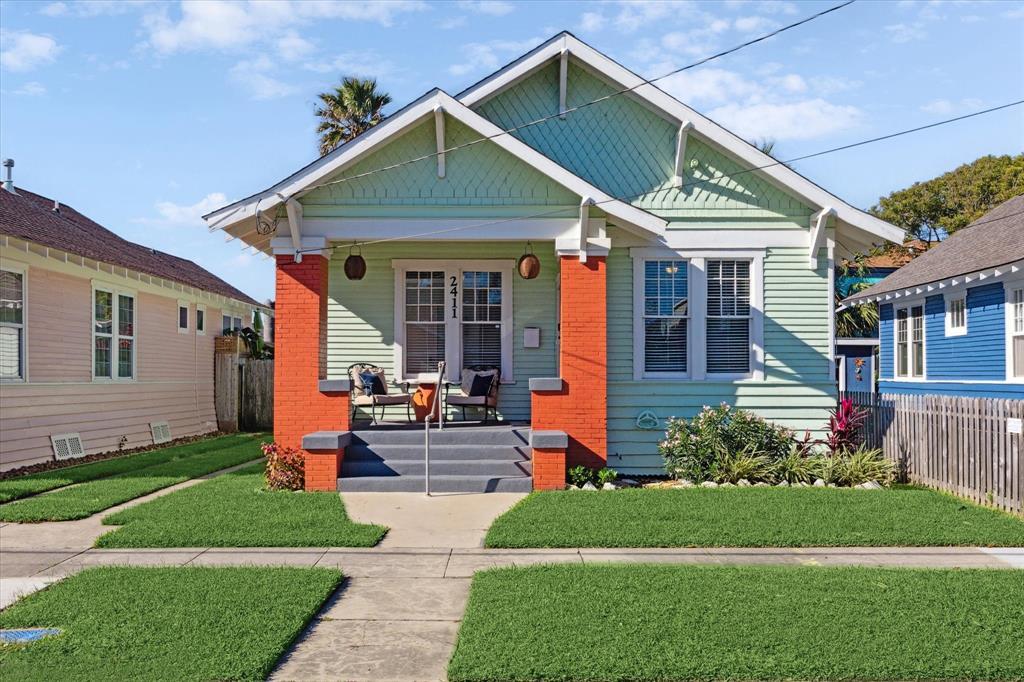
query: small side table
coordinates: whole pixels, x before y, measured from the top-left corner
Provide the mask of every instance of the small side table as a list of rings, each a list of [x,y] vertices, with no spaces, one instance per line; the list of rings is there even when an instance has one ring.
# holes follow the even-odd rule
[[[439,389],[437,383],[421,382],[413,396],[412,400],[416,421],[421,422],[425,421],[427,415],[430,411],[430,405]],[[439,417],[440,407],[440,396],[438,402],[434,407],[434,412],[432,417],[432,421],[437,421]]]

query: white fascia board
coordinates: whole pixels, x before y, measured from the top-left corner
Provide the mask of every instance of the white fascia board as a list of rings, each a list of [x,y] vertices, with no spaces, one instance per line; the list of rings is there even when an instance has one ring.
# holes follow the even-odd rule
[[[680,126],[688,120],[694,125],[690,133],[711,142],[753,167],[777,164],[757,171],[784,189],[819,209],[828,206],[835,208],[837,219],[887,240],[901,242],[903,237],[902,230],[848,204],[756,148],[710,119],[697,112],[639,76],[570,34],[564,33],[550,40],[522,58],[471,87],[459,95],[460,101],[471,107],[483,101],[532,72],[567,49],[576,58],[622,86],[663,112]]]
[[[869,294],[865,296],[855,295],[846,299],[842,302],[846,307],[886,301],[902,298],[907,299],[911,298],[916,299],[925,297],[935,291],[946,289],[953,289],[979,283],[989,279],[1005,281],[1024,271],[1024,259],[1003,265],[963,274],[959,274],[945,279],[913,285],[905,288],[877,294]]]
[[[331,175],[358,161],[383,143],[399,135],[433,114],[439,106],[448,115],[465,124],[481,136],[544,174],[552,180],[581,197],[589,196],[608,214],[635,228],[661,235],[667,226],[667,221],[612,197],[564,168],[492,123],[442,91],[434,90],[361,136],[303,170],[262,193],[218,210],[204,217],[211,229],[222,229],[255,215],[256,203],[260,202],[260,210],[270,209],[289,198],[298,197]]]

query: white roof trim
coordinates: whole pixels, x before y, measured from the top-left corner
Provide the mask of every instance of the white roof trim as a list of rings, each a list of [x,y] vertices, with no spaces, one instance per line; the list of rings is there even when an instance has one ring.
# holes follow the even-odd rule
[[[869,303],[882,303],[899,299],[912,299],[945,293],[943,290],[976,284],[987,279],[1009,278],[1024,272],[1024,260],[1019,260],[1014,262],[999,266],[956,275],[940,280],[917,284],[876,294],[860,295],[855,294],[846,298],[842,303],[844,307],[858,306]],[[884,278],[879,284],[884,283]]]
[[[774,158],[761,152],[755,147],[681,102],[596,50],[569,33],[562,33],[548,41],[526,55],[459,94],[459,100],[470,107],[482,102],[516,81],[534,72],[548,61],[559,57],[567,48],[572,56],[626,88],[635,88],[631,92],[671,117],[679,126],[688,121],[694,125],[690,133],[711,142],[751,165],[757,167],[778,162]],[[850,205],[817,185],[785,165],[779,164],[758,171],[818,209],[829,206],[834,208],[838,220],[887,240],[901,243],[904,237],[903,230]]]
[[[443,91],[433,90],[362,135],[263,192],[216,210],[203,217],[211,229],[226,229],[254,216],[257,202],[261,211],[271,209],[290,197],[299,196],[327,178],[369,154],[379,145],[395,137],[433,115],[437,106],[484,137],[494,137],[489,141],[536,169],[575,194],[591,197],[606,213],[629,226],[660,236],[668,224],[665,220],[613,197],[559,165],[531,147],[501,129]]]

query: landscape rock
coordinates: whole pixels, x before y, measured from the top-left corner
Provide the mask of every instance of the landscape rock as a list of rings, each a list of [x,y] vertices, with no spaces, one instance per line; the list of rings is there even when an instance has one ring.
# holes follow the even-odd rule
[[[633,479],[626,478],[624,479],[620,479],[618,482],[619,487],[625,487],[629,488],[634,487],[639,487],[639,482]]]
[[[794,487],[798,487],[802,488],[809,487],[809,484],[801,481],[795,484],[794,483]]]
[[[571,484],[567,484],[566,486],[566,490],[581,490],[578,487]]]
[[[700,484],[700,487],[707,488],[717,488],[718,484],[713,481],[705,481]]]
[[[720,487],[726,488],[730,488],[737,487],[736,485],[730,482],[725,482],[727,483],[720,484]]]
[[[692,481],[685,479],[681,479],[675,483],[678,483],[673,487],[680,488],[691,488],[696,486]]]
[[[814,481],[813,486],[816,487],[826,487],[826,483],[823,479],[819,478]]]
[[[783,480],[776,484],[776,487],[789,487],[789,485],[790,485],[788,481]]]
[[[753,484],[753,487],[767,487],[770,485],[766,482],[763,481]]]
[[[588,482],[584,484],[581,488],[582,490],[593,491],[597,490],[597,488],[593,483],[588,481]]]
[[[614,483],[610,482],[605,482],[602,486],[601,490],[615,490],[618,488],[617,487]]]
[[[871,481],[861,484],[859,487],[863,489],[872,490],[878,490],[884,488],[881,484],[876,481]]]
[[[750,487],[751,485],[750,481],[744,478],[745,479],[741,479],[736,483],[740,487]]]

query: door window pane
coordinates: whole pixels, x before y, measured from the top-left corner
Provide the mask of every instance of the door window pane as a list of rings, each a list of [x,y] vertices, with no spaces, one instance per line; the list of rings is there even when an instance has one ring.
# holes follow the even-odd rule
[[[436,373],[438,363],[445,359],[445,334],[444,315],[445,275],[444,271],[408,271],[405,275],[405,310],[406,320],[405,375],[412,376],[423,373]]]

